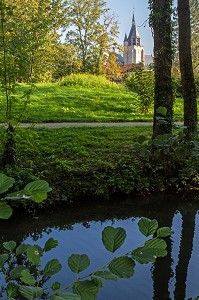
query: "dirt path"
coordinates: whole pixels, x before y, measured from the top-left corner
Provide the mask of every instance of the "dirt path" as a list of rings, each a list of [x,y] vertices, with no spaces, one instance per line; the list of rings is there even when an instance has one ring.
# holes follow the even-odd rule
[[[21,123],[21,126],[25,128],[30,127],[34,127],[38,128],[39,127],[54,128],[73,127],[120,127],[131,126],[129,127],[136,126],[152,126],[152,122],[112,122],[108,123],[100,122],[66,122],[54,123],[50,122],[52,123],[37,123],[33,124],[29,123]],[[181,125],[184,123],[180,122],[176,122],[175,124],[177,125]],[[0,123],[0,126],[6,126],[6,124],[2,123]]]

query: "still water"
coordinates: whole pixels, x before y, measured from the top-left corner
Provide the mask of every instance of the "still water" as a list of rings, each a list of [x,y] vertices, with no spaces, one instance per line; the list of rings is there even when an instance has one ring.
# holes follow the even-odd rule
[[[10,220],[0,222],[1,229],[0,236],[0,242],[4,241],[14,240],[18,243],[22,242],[44,246],[46,240],[52,237],[59,241],[59,246],[48,253],[46,253],[42,260],[43,266],[49,259],[58,258],[62,265],[62,270],[46,283],[45,286],[51,286],[53,282],[58,281],[64,286],[74,280],[75,278],[67,266],[67,259],[72,253],[87,254],[91,260],[91,266],[81,274],[85,275],[95,270],[110,260],[112,256],[104,247],[101,240],[101,233],[104,227],[108,226],[119,227],[123,227],[127,233],[127,238],[124,244],[115,254],[119,256],[142,245],[145,239],[138,230],[137,224],[141,217],[154,218],[158,220],[160,226],[171,226],[175,234],[169,239],[167,239],[168,251],[167,257],[158,259],[155,263],[144,265],[137,264],[135,270],[135,275],[129,279],[121,279],[117,282],[109,281],[105,281],[105,287],[101,289],[97,299],[102,300],[158,300],[171,299],[180,300],[193,298],[199,295],[199,194],[195,192],[186,194],[162,194],[141,198],[115,199],[109,202],[91,201],[71,207],[55,207],[39,213],[33,216],[16,213]]]

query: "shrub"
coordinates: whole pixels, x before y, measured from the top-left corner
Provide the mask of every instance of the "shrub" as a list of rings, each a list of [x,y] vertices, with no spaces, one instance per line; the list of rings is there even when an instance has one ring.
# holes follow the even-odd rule
[[[136,92],[138,94],[140,102],[140,108],[143,113],[148,112],[149,109],[154,99],[154,72],[149,70],[141,69],[135,69],[135,70],[131,75],[126,81],[127,86],[132,92]]]
[[[143,136],[138,137],[138,143],[133,146],[135,153],[136,159],[144,166],[143,171],[144,171],[143,176],[149,179],[149,187],[160,190],[167,188],[182,189],[192,186],[198,186],[199,182],[199,164],[198,160],[199,152],[199,137],[196,135],[193,141],[186,141],[183,131],[177,134],[172,136],[168,134],[158,136],[154,141],[148,140]]]
[[[63,86],[73,87],[82,88],[93,88],[112,89],[118,89],[122,87],[115,83],[110,81],[103,76],[102,75],[96,76],[98,75],[84,74],[72,74],[65,77],[60,81],[60,85]]]

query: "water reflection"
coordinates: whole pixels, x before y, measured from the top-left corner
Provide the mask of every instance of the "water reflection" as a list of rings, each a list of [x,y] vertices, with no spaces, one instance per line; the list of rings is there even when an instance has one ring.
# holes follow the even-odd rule
[[[51,236],[59,240],[60,247],[57,251],[55,256],[60,257],[67,251],[67,256],[73,253],[87,253],[92,259],[94,263],[94,267],[97,267],[109,258],[109,256],[100,245],[100,234],[104,227],[111,224],[125,228],[130,238],[125,247],[132,249],[140,245],[143,241],[137,229],[137,223],[140,217],[156,218],[159,222],[159,226],[167,226],[172,227],[175,233],[171,239],[167,239],[168,250],[168,254],[166,258],[159,259],[153,264],[137,267],[135,277],[128,280],[122,280],[118,283],[107,282],[106,287],[100,293],[98,299],[105,300],[111,299],[118,300],[153,300],[164,300],[168,299],[182,300],[199,295],[199,286],[197,280],[199,276],[198,251],[199,247],[198,228],[199,220],[198,216],[199,202],[198,194],[193,193],[185,195],[175,195],[163,194],[151,197],[135,199],[121,199],[114,202],[98,203],[94,205],[89,203],[68,208],[58,208],[53,210],[46,211],[33,217],[26,215],[19,214],[12,217],[10,221],[0,221],[1,230],[0,241],[14,240],[18,243],[25,240],[29,243],[37,242],[43,244]],[[57,279],[61,281],[65,279],[65,272]],[[121,254],[126,250],[122,249]],[[84,248],[86,244],[89,248]],[[67,250],[63,250],[67,245]],[[62,263],[65,263],[65,257]]]

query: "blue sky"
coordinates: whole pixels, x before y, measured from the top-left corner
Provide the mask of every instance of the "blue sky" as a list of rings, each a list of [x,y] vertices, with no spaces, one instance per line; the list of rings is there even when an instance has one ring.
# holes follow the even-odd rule
[[[111,8],[111,9],[115,14],[118,17],[120,34],[119,37],[118,42],[122,44],[123,43],[124,35],[126,32],[128,36],[131,26],[132,22],[133,11],[134,11],[135,19],[141,39],[141,43],[145,48],[145,54],[152,54],[153,52],[153,40],[151,30],[148,25],[148,21],[146,26],[138,27],[144,23],[144,22],[149,16],[148,4],[148,0],[106,0],[107,4],[107,7]]]

